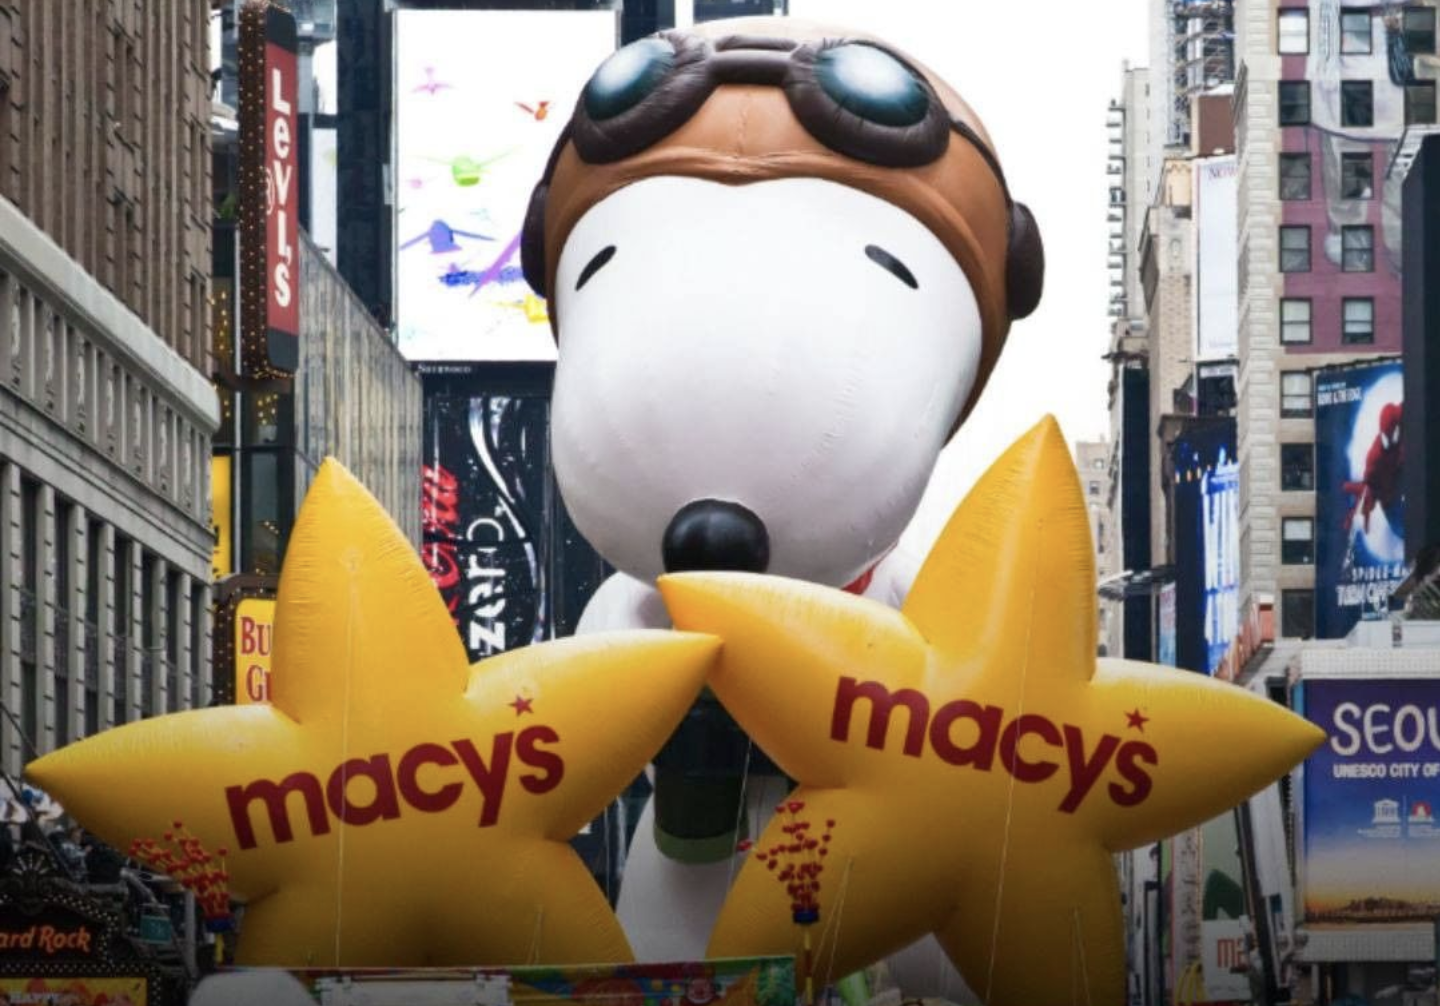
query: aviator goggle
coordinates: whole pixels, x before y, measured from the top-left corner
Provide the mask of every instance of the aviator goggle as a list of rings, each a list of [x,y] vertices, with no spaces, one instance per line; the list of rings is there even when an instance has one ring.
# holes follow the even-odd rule
[[[1043,248],[1032,214],[1011,196],[998,160],[975,128],[951,115],[927,78],[903,57],[872,41],[832,40],[819,43],[769,37],[733,36],[713,41],[681,32],[667,32],[629,44],[609,57],[590,78],[532,196],[522,241],[522,257],[528,282],[543,297],[545,284],[544,219],[547,193],[562,149],[571,141],[580,159],[595,166],[621,161],[654,146],[694,117],[721,84],[754,84],[780,88],[800,126],[822,146],[857,161],[884,168],[918,168],[944,157],[952,133],[960,133],[988,166],[1000,186],[1010,218],[1005,267],[1005,307],[1010,319],[1028,316],[1038,304],[1043,283]]]
[[[840,40],[817,44],[786,39],[736,36],[714,42],[675,31],[640,40],[617,51],[600,66],[585,87],[571,124],[571,137],[580,156],[589,163],[608,163],[629,157],[660,141],[695,115],[714,90],[722,84],[754,84],[780,87],[800,125],[821,144],[852,159],[884,167],[911,168],[930,164],[944,155],[952,129],[974,145],[1005,189],[1004,176],[993,153],[972,127],[950,115],[932,86],[918,70],[896,54],[873,42]]]

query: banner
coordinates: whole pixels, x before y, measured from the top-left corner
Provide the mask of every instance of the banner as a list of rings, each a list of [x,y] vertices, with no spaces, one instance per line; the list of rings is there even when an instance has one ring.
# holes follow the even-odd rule
[[[1440,679],[1344,679],[1304,679],[1297,689],[1302,714],[1326,731],[1330,739],[1303,765],[1302,917],[1308,923],[1382,923],[1432,920],[1440,911],[1440,828],[1436,827],[1435,810],[1440,804]]]
[[[242,371],[248,376],[264,378],[292,375],[298,366],[299,209],[297,36],[294,16],[277,6],[251,0],[242,7],[240,19],[239,179],[241,259],[240,263]]]
[[[1214,675],[1238,631],[1239,531],[1239,472],[1233,419],[1193,423],[1179,436],[1172,447],[1173,489],[1172,500],[1175,577],[1175,653],[1177,666]]]
[[[145,1006],[148,1002],[148,979],[131,977],[0,977],[0,1003],[30,1006]]]
[[[395,17],[396,214],[395,218],[396,322],[399,349],[411,360],[554,360],[555,352],[545,302],[534,296],[523,279],[519,250],[521,230],[534,185],[591,72],[613,51],[618,36],[615,11],[401,10]]]
[[[1403,382],[1400,360],[1386,360],[1371,364],[1317,372],[1315,380],[1316,508],[1316,637],[1343,638],[1360,618],[1380,616],[1388,610],[1388,598],[1405,576],[1401,430]]]
[[[359,971],[303,970],[293,972],[325,1006],[406,1006],[413,1003],[502,1006],[559,1006],[566,1003],[612,1002],[620,1006],[792,1006],[796,1001],[796,975],[794,958],[750,958],[651,964],[580,965],[559,967],[518,967],[506,970],[433,969],[423,973],[384,969]],[[853,986],[862,997],[881,990],[868,975],[854,975],[844,981],[848,992]]]
[[[1167,666],[1177,666],[1176,643],[1176,584],[1168,583],[1161,587],[1158,599],[1158,640],[1157,663]]]
[[[422,478],[422,557],[453,618],[472,661],[547,638],[551,626],[547,609],[546,555],[542,553],[548,506],[549,397],[477,392],[473,396],[426,393]]]
[[[232,490],[232,459],[229,454],[212,456],[211,484],[212,488],[212,509],[211,524],[215,543],[212,552],[212,579],[219,580],[234,572],[233,563]]]
[[[274,599],[244,598],[238,602],[235,613],[235,655],[236,665],[235,704],[266,703],[270,698],[270,679],[275,603]]]

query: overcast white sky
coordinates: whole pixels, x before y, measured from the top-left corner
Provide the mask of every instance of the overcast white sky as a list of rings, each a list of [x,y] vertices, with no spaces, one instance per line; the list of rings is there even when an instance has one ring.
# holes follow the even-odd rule
[[[909,52],[953,84],[982,118],[996,145],[1014,195],[1032,208],[1040,225],[1047,252],[1047,286],[1038,312],[1013,326],[1006,350],[979,406],[946,451],[921,509],[905,541],[922,556],[966,491],[1002,450],[1049,411],[1057,416],[1069,441],[1098,437],[1106,431],[1108,366],[1100,358],[1108,344],[1107,201],[1105,109],[1119,93],[1122,59],[1146,65],[1146,0],[1113,0],[1089,5],[1057,0],[985,0],[790,0],[790,15],[871,31]]]

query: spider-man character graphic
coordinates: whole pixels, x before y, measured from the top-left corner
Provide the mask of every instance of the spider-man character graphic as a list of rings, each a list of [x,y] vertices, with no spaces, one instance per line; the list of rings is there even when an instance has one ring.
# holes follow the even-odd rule
[[[1344,518],[1342,525],[1347,534],[1352,530],[1356,515],[1362,517],[1365,533],[1370,532],[1370,515],[1378,503],[1388,519],[1395,523],[1394,515],[1402,493],[1401,477],[1403,457],[1401,438],[1402,405],[1398,403],[1388,403],[1380,410],[1379,431],[1367,453],[1363,475],[1361,481],[1347,481],[1342,484],[1343,491],[1355,497],[1355,502]]]

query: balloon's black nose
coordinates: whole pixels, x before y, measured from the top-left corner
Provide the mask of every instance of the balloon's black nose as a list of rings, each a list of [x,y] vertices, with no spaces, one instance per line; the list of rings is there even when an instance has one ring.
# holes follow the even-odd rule
[[[667,572],[729,570],[763,573],[767,569],[769,558],[768,534],[763,523],[757,515],[738,503],[707,499],[689,502],[675,514],[665,531],[662,544],[664,566]]]

